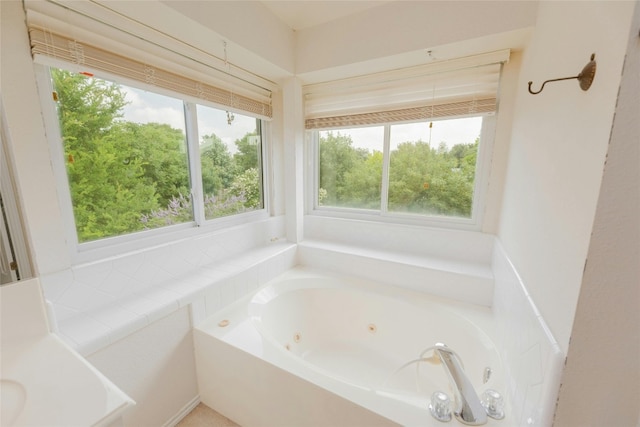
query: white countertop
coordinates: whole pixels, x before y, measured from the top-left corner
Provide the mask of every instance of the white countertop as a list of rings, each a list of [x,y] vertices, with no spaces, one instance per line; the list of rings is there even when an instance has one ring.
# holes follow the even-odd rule
[[[0,406],[2,415],[1,424],[5,426],[108,426],[118,419],[128,407],[136,403],[57,336],[49,332],[39,282],[35,279],[0,287],[2,342],[0,349]]]

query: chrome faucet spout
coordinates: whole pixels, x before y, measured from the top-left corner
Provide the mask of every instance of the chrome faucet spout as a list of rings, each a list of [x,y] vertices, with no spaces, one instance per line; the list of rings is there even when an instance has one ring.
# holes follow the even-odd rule
[[[454,410],[454,416],[461,422],[468,425],[481,425],[487,423],[487,415],[485,410],[480,401],[479,397],[465,373],[457,356],[450,348],[441,343],[436,343],[434,351],[439,357],[453,385],[455,395]]]

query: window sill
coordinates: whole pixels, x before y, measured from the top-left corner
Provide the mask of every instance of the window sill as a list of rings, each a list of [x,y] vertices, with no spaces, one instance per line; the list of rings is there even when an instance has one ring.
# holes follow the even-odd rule
[[[463,218],[440,216],[432,216],[401,213],[382,213],[379,211],[371,211],[345,208],[323,207],[319,208],[312,209],[307,213],[310,216],[367,221],[375,223],[401,225],[426,227],[442,229],[469,231],[480,231],[481,227],[479,218]]]

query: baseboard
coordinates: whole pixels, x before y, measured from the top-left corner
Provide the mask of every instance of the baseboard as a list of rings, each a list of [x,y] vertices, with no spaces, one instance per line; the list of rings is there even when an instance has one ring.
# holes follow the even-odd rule
[[[175,415],[161,427],[174,427],[194,409],[201,401],[199,394],[190,401]]]

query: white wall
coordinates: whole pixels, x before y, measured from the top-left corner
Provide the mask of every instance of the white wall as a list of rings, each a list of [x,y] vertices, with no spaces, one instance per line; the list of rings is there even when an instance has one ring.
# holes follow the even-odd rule
[[[633,2],[540,2],[536,27],[529,46],[524,55],[513,122],[511,143],[501,219],[498,235],[538,307],[564,351],[567,349],[583,272],[612,122]],[[540,95],[527,94],[526,85],[528,80],[534,80],[534,90],[546,79],[576,75],[595,51],[598,65],[595,81],[588,92],[580,91],[577,81],[550,83]]]
[[[633,23],[630,33],[627,53],[616,111],[588,254],[559,400],[556,421],[556,426],[636,426],[640,409],[640,277],[638,262],[640,258],[640,132],[639,118],[640,70],[640,3],[636,3]]]
[[[509,149],[511,142],[511,126],[513,121],[514,107],[517,98],[519,77],[522,67],[522,51],[511,52],[509,62],[503,65],[500,88],[499,108],[496,125],[488,186],[485,195],[485,207],[481,231],[490,234],[496,234],[500,223],[502,200],[505,183],[505,178],[508,162]]]
[[[391,58],[385,65],[391,69],[399,67],[396,55],[417,51],[423,54],[422,59],[427,60],[425,49],[510,31],[534,25],[537,3],[532,1],[504,2],[482,1],[393,1],[374,8],[321,25],[297,31],[296,72],[301,75],[310,72],[383,58]]]
[[[229,47],[229,60],[267,78],[275,79],[291,77],[295,71],[294,53],[295,41],[295,33],[276,17],[262,4],[256,1],[163,1],[162,4],[174,9],[194,22],[215,30],[220,36],[237,47]],[[165,21],[168,29],[172,29],[178,37],[185,37],[189,30],[182,27],[175,28],[170,19]],[[205,50],[218,50],[221,45],[216,39],[209,39],[202,45]],[[193,39],[194,43],[202,43],[202,40]],[[145,21],[154,18],[146,16]],[[212,42],[219,46],[211,46]]]

